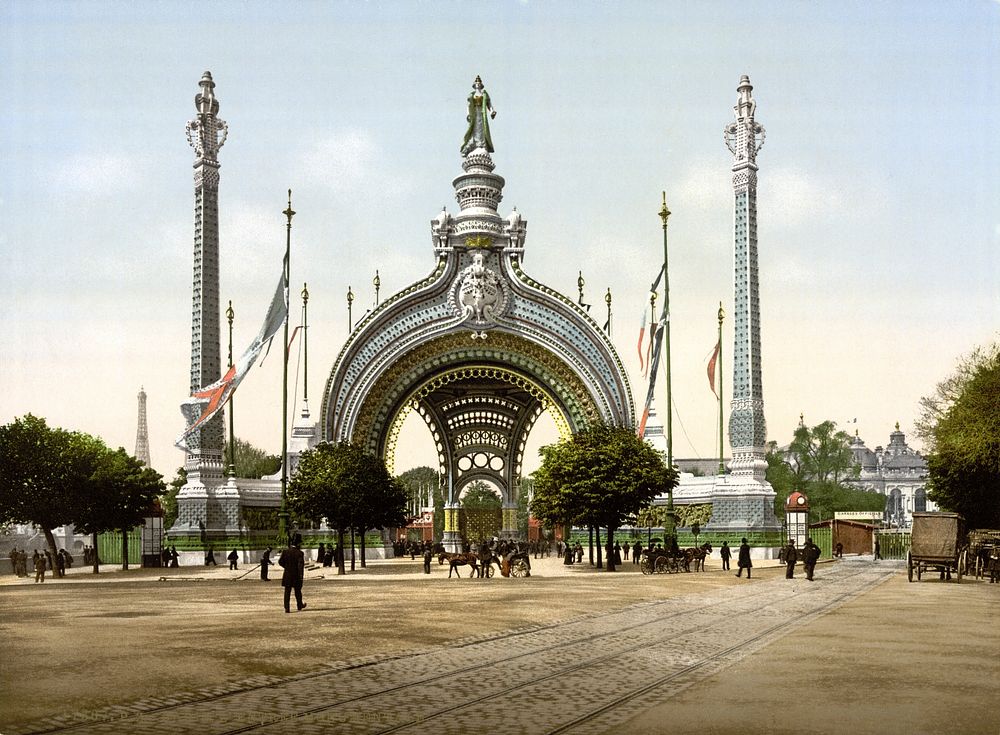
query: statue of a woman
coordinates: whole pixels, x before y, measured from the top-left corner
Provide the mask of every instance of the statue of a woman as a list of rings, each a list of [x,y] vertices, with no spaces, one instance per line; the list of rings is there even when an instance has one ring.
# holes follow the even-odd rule
[[[489,119],[496,117],[496,112],[492,107],[489,95],[485,90],[481,78],[477,75],[473,85],[473,89],[468,98],[468,111],[467,120],[469,125],[464,138],[460,153],[467,155],[477,148],[485,148],[489,153],[494,151],[489,128]]]

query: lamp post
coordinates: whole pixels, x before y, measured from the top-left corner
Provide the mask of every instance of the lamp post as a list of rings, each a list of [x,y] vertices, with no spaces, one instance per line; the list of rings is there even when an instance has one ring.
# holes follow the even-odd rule
[[[233,394],[231,393],[229,399],[229,460],[227,472],[228,476],[235,477],[235,446]],[[233,325],[235,314],[230,300],[226,312],[226,316],[228,323],[228,335],[229,339],[228,350],[228,356],[229,368],[232,369],[233,365],[233,351],[232,347]]]
[[[373,283],[375,290],[376,306],[378,306],[380,302],[379,294],[380,290],[381,282],[378,269],[373,279]]]
[[[348,291],[346,296],[348,308],[348,312],[349,324],[348,329],[349,335],[352,331],[352,307],[354,295],[349,285]]]
[[[719,402],[719,464],[718,475],[725,475],[723,440],[724,442],[723,423],[723,407],[722,398],[723,394],[722,341],[722,327],[725,315],[721,300],[718,312],[719,336],[718,342],[719,388],[718,396]]]

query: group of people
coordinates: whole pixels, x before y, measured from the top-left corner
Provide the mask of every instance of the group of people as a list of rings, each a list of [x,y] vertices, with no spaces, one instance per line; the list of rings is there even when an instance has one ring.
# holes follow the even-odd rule
[[[35,583],[43,583],[45,579],[45,572],[50,571],[57,577],[64,577],[67,569],[71,567],[74,561],[72,555],[64,549],[59,549],[54,557],[48,548],[42,553],[35,549],[30,561],[26,551],[19,551],[15,546],[11,551],[9,557],[11,561],[13,573],[18,577],[27,577],[30,569],[35,573]]]
[[[813,581],[815,567],[820,555],[820,548],[808,537],[801,550],[796,549],[795,541],[791,537],[779,553],[779,560],[786,565],[786,579],[794,579],[794,567],[800,559],[808,581]]]
[[[328,544],[324,542],[320,542],[317,550],[316,561],[324,567],[342,566],[344,559],[343,557],[344,553],[343,549],[339,543],[335,544]]]
[[[179,554],[176,549],[176,545],[169,547],[163,547],[161,551],[161,566],[166,567],[175,568],[179,567]]]

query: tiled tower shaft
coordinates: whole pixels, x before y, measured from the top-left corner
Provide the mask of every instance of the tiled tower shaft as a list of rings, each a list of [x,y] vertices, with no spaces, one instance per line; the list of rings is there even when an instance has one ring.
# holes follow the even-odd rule
[[[729,431],[733,457],[730,467],[735,476],[750,476],[764,482],[766,467],[766,436],[761,379],[760,315],[757,240],[757,207],[756,196],[757,174],[756,155],[763,143],[764,129],[754,118],[756,104],[751,95],[752,88],[748,76],[743,76],[738,88],[739,98],[735,110],[736,121],[726,127],[726,142],[734,158],[732,168],[735,206],[734,221],[734,341],[733,398],[731,404]]]
[[[190,387],[192,393],[218,380],[221,375],[219,286],[219,242],[218,209],[219,171],[218,153],[225,141],[227,130],[226,122],[217,117],[219,104],[214,95],[215,84],[207,70],[199,83],[202,91],[195,97],[198,116],[187,124],[188,141],[195,151],[194,174],[195,196],[192,307],[192,337]],[[202,475],[221,475],[224,444],[224,417],[221,411],[202,428],[194,433],[188,441],[189,448],[186,463],[187,470],[200,470]]]

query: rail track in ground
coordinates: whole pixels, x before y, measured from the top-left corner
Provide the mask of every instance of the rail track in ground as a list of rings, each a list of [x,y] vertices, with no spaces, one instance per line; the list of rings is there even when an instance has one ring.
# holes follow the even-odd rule
[[[730,664],[884,581],[895,572],[860,564],[842,563],[828,568],[818,582],[773,580],[648,602],[540,626],[465,639],[449,646],[356,660],[290,677],[257,677],[206,692],[156,698],[35,723],[16,733],[140,733],[236,735],[240,733],[369,733],[426,732],[462,734],[488,727],[510,732],[603,732],[632,715],[644,698],[657,702]]]

